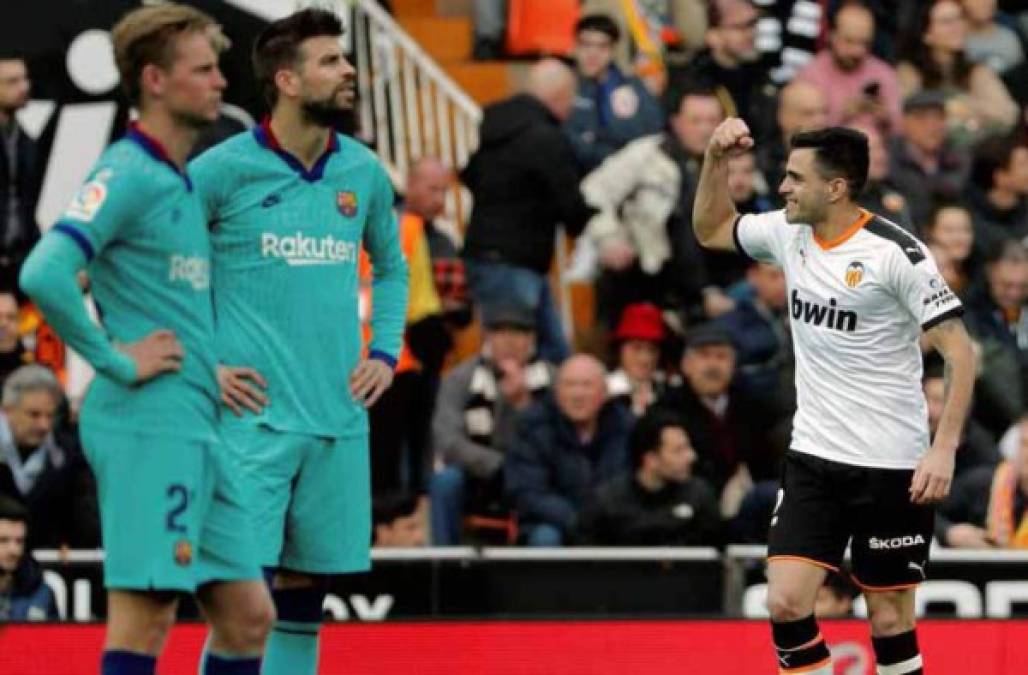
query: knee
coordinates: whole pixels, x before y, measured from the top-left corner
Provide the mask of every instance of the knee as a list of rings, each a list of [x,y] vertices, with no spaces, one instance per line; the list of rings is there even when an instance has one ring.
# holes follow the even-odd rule
[[[174,606],[169,608],[162,609],[144,618],[138,616],[137,619],[142,618],[136,626],[135,631],[139,641],[133,640],[130,647],[142,652],[155,654],[160,652],[175,622],[176,610]]]
[[[276,618],[274,605],[269,597],[263,596],[259,599],[254,599],[246,603],[241,603],[235,608],[218,629],[222,642],[234,652],[241,653],[251,653],[259,651],[263,646]]]
[[[807,617],[813,613],[813,605],[800,593],[788,588],[769,587],[766,603],[772,621],[779,622],[793,621]]]
[[[914,629],[914,619],[912,607],[908,609],[908,601],[898,594],[886,593],[877,593],[878,597],[868,603],[868,611],[873,635],[877,637],[885,637],[900,634]]]

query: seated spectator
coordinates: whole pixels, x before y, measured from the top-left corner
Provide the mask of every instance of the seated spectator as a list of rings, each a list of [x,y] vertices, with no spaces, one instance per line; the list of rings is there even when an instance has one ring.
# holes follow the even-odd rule
[[[589,203],[600,211],[589,222],[585,234],[598,248],[603,271],[597,282],[597,313],[606,326],[614,326],[624,307],[635,302],[649,302],[687,314],[702,313],[717,314],[731,308],[731,303],[709,277],[704,255],[693,234],[691,223],[692,204],[701,159],[714,129],[725,116],[722,106],[713,89],[699,88],[683,90],[668,132],[636,140],[611,156],[582,182],[582,191]]]
[[[902,134],[894,138],[890,152],[889,182],[904,196],[916,230],[922,232],[937,203],[955,201],[960,197],[967,174],[968,164],[963,154],[955,150],[947,138],[945,122],[945,96],[936,91],[923,91],[906,98],[903,109]]]
[[[722,496],[730,482],[729,500],[734,506],[723,515],[733,515],[739,502],[755,481],[777,477],[777,458],[772,456],[766,435],[772,426],[771,413],[746,397],[734,384],[736,353],[730,333],[720,326],[708,324],[693,329],[686,337],[686,347],[681,362],[683,385],[671,389],[657,405],[680,416],[698,456],[696,474],[708,480]]]
[[[15,501],[0,495],[0,622],[57,621],[59,617],[53,591],[44,583],[41,568],[28,551],[28,512]]]
[[[924,233],[926,242],[932,249],[945,281],[950,288],[963,299],[971,283],[977,276],[980,266],[979,261],[980,257],[976,251],[971,213],[961,204],[943,202],[935,210]]]
[[[993,436],[972,417],[965,422],[962,439],[955,455],[955,466],[954,475],[959,476],[979,466],[995,466],[1001,459]],[[923,380],[923,388],[927,405],[929,429],[932,439],[936,433],[945,402],[945,383],[941,367],[927,368]]]
[[[665,330],[660,310],[654,305],[646,303],[628,305],[623,312],[613,336],[618,357],[618,367],[606,377],[609,399],[622,404],[637,417],[642,416],[663,394],[667,385],[667,378],[662,369],[661,346],[665,338]]]
[[[827,101],[823,92],[817,87],[805,81],[795,80],[780,91],[776,118],[778,133],[757,146],[756,154],[758,167],[766,179],[771,196],[777,208],[785,205],[777,190],[784,179],[786,162],[788,158],[790,140],[796,132],[824,127],[827,122]]]
[[[909,232],[916,233],[905,197],[891,184],[889,177],[890,161],[889,148],[877,126],[857,124],[852,127],[865,134],[868,140],[869,152],[869,163],[867,181],[858,201],[860,206],[889,220]]]
[[[728,186],[729,194],[739,213],[763,213],[774,209],[774,202],[767,196],[770,188],[757,167],[755,154],[751,151],[745,151],[728,158]]]
[[[427,541],[424,519],[419,511],[419,499],[416,493],[405,491],[395,491],[374,496],[372,505],[373,519],[373,545],[377,547],[410,548],[425,546]]]
[[[975,239],[980,250],[987,251],[1006,239],[1016,239],[1024,241],[1028,235],[1028,146],[1008,137],[991,137],[983,140],[975,147],[971,172],[971,178],[964,201],[970,210],[975,228]]]
[[[534,319],[531,309],[509,304],[490,307],[483,315],[485,334],[482,352],[454,368],[443,379],[436,403],[432,426],[433,445],[439,467],[430,482],[431,523],[433,545],[457,545],[460,541],[465,510],[504,510],[501,466],[513,440],[516,414],[548,393],[552,379],[552,365],[536,359]]]
[[[3,384],[0,420],[0,493],[17,501],[29,511],[32,527],[29,548],[70,546],[76,548],[96,548],[99,544],[99,522],[96,487],[92,473],[83,458],[73,434],[55,430],[56,414],[63,400],[61,388],[51,371],[39,365],[26,365],[13,372]]]
[[[736,349],[737,366],[736,385],[740,392],[749,398],[760,402],[766,409],[778,411],[782,415],[793,412],[795,404],[792,346],[790,338],[786,283],[781,267],[754,261],[747,272],[747,280],[754,292],[753,297],[739,301],[733,311],[717,319],[715,323],[727,330]]]
[[[970,61],[987,65],[994,72],[1002,76],[1009,70],[1025,62],[1022,40],[1015,30],[996,21],[997,0],[962,0],[968,27],[965,51]]]
[[[11,372],[33,360],[33,353],[25,348],[21,340],[19,326],[19,305],[14,292],[0,291],[0,384],[4,381]]]
[[[1002,434],[1024,412],[1028,387],[1028,256],[1028,252],[1019,241],[1007,241],[996,248],[986,260],[985,283],[975,288],[967,297],[965,320],[970,334],[980,344],[981,352],[973,415],[994,435]]]
[[[903,96],[909,96],[921,90],[941,90],[946,96],[946,117],[948,133],[958,145],[965,146],[988,134],[1009,131],[1017,121],[1019,111],[1000,78],[988,66],[970,61],[965,54],[967,26],[963,8],[958,0],[931,0],[923,3],[917,19],[905,37],[897,72]]]
[[[507,454],[504,468],[505,488],[518,514],[520,530],[527,544],[533,546],[560,546],[573,537],[577,529],[580,509],[597,486],[629,469],[627,441],[633,422],[632,415],[621,406],[606,400],[605,371],[601,363],[590,355],[578,354],[569,358],[559,369],[553,395],[537,402],[519,416],[514,442]]]
[[[623,73],[613,61],[614,50],[620,36],[617,24],[607,15],[586,15],[576,25],[576,45],[575,52],[578,86],[574,107],[564,126],[576,155],[581,173],[585,174],[597,167],[606,158],[636,138],[660,132],[664,125],[664,115],[659,103],[638,77]]]
[[[828,24],[824,14],[827,3],[804,0],[757,0],[763,12],[757,27],[756,43],[762,55],[762,60],[769,70],[773,82],[781,85],[792,81],[798,72],[812,60],[826,37],[823,33]]]
[[[832,619],[851,618],[853,614],[853,602],[859,593],[858,590],[850,580],[848,571],[843,569],[837,572],[830,572],[827,576],[825,581],[818,591],[814,612],[816,619]]]
[[[715,546],[721,543],[721,523],[717,499],[710,485],[691,474],[696,454],[679,419],[668,411],[656,411],[639,418],[629,437],[629,447],[634,469],[599,486],[582,512],[580,530],[583,543],[604,546]]]
[[[871,54],[875,31],[875,18],[869,8],[862,2],[846,1],[833,16],[828,48],[820,51],[813,61],[797,74],[797,79],[815,84],[826,96],[828,110],[826,124],[835,126],[855,124],[877,128],[887,137],[899,132],[901,119],[901,99],[896,73],[892,66]]]
[[[1016,458],[1005,460],[994,466],[979,466],[956,478],[949,496],[939,507],[936,518],[935,534],[941,544],[958,548],[1001,548],[1028,549],[1028,433],[1023,432],[1028,420],[1021,420],[1021,441]]]
[[[707,48],[695,55],[687,64],[671,73],[670,90],[684,86],[700,86],[718,90],[728,115],[743,118],[759,140],[769,132],[768,122],[773,116],[777,87],[771,82],[766,65],[760,62],[760,54],[755,45],[755,30],[761,13],[750,0],[716,0],[708,4],[709,27],[705,37]]]

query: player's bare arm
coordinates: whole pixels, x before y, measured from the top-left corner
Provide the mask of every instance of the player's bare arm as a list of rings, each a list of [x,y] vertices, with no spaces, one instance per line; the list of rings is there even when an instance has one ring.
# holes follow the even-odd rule
[[[736,251],[732,230],[737,212],[728,192],[728,159],[735,154],[752,148],[754,143],[746,123],[738,118],[728,118],[715,129],[707,148],[699,180],[693,208],[693,229],[698,241],[705,247],[719,250]]]
[[[910,489],[912,502],[924,504],[941,501],[949,494],[954,467],[954,456],[961,439],[963,426],[970,406],[975,377],[975,360],[971,341],[960,318],[950,318],[927,330],[926,336],[930,343],[945,360],[945,386],[944,407],[937,431],[931,447],[919,463],[913,477]]]

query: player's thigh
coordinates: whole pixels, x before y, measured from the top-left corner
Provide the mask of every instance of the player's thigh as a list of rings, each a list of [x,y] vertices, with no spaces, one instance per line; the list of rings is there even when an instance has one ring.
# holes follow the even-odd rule
[[[234,480],[227,478],[221,483],[228,491],[226,508],[222,510],[230,522],[235,518],[231,506],[233,498],[241,500],[249,514],[255,556],[261,566],[276,567],[283,547],[287,513],[292,496],[293,486],[301,463],[304,437],[297,434],[279,432],[261,425],[254,424],[246,418],[232,418],[223,419],[221,430],[224,446],[224,461],[219,463]]]
[[[205,444],[201,442],[135,433],[113,433],[83,424],[81,434],[86,453],[97,480],[103,541],[106,557],[104,568],[105,585],[112,589],[194,590],[197,567],[197,550],[203,517],[208,507],[209,497],[204,480]]]
[[[854,523],[853,541],[851,547],[854,580],[865,590],[894,591],[913,587],[925,580],[934,523],[934,507],[910,503],[909,489],[913,470],[865,469],[859,497],[847,508]]]
[[[807,454],[791,451],[786,455],[783,465],[781,487],[777,495],[768,535],[768,561],[797,561],[836,572],[841,564],[849,534],[849,527],[844,517],[842,504],[833,490],[833,464]]]
[[[287,538],[282,557],[282,568],[315,574],[336,574],[364,571],[370,567],[371,504],[368,436],[334,439],[312,438],[306,450],[287,518]]]

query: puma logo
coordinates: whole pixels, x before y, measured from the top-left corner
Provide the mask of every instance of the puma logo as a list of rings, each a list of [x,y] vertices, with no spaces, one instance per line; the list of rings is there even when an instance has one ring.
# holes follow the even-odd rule
[[[924,564],[919,565],[911,560],[907,565],[908,569],[916,570],[921,576],[923,581],[927,578],[924,570]]]

